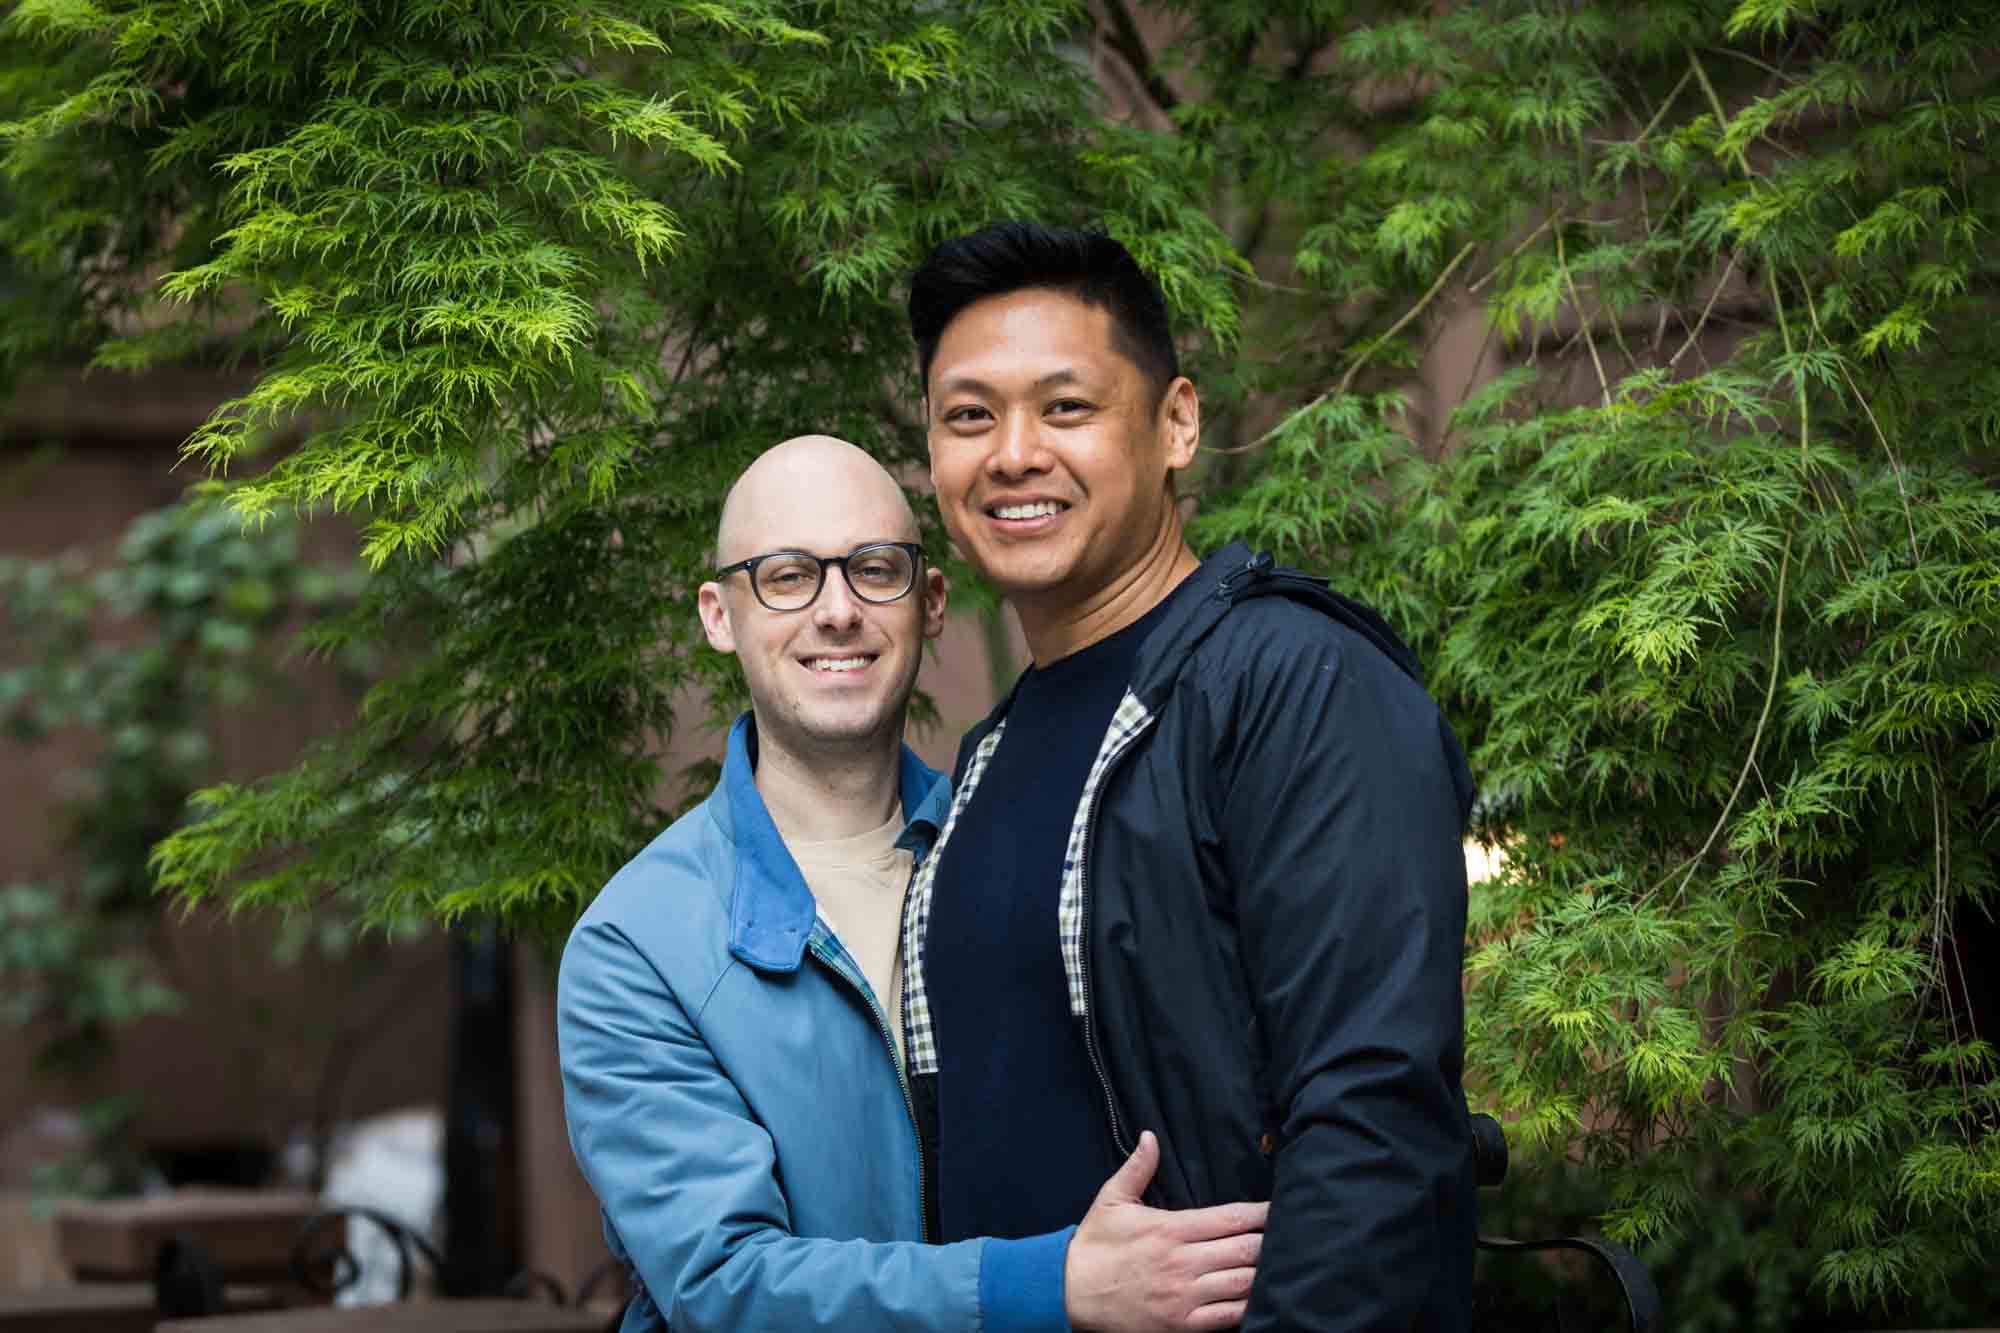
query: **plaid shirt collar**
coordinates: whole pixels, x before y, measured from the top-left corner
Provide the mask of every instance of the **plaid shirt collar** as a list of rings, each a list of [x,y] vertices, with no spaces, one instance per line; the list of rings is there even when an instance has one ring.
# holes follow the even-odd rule
[[[930,855],[923,860],[905,899],[903,922],[904,981],[902,1006],[907,1072],[912,1076],[938,1072],[937,1042],[925,981],[924,954],[935,876],[945,848],[1001,740],[1007,724],[1004,716],[975,748]],[[1097,793],[1116,759],[1153,723],[1153,716],[1129,689],[1120,701],[1096,753],[1071,822],[1064,859],[1058,906],[1058,930],[1072,1016],[1081,1021],[1088,1013],[1084,935],[1085,898],[1084,869]]]

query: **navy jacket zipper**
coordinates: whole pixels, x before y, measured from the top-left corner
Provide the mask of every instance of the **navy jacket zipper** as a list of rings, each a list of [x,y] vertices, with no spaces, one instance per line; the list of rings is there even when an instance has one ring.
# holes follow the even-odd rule
[[[1128,1138],[1118,1112],[1115,1096],[1101,1057],[1096,1027],[1096,1006],[1092,986],[1090,959],[1092,897],[1090,891],[1090,871],[1094,849],[1096,821],[1103,797],[1112,775],[1153,722],[1149,712],[1145,726],[1131,736],[1110,762],[1091,797],[1091,803],[1085,819],[1083,852],[1079,870],[1079,887],[1081,914],[1079,950],[1085,1006],[1084,1021],[1086,1052],[1102,1093],[1114,1145],[1121,1154],[1128,1155],[1136,1149],[1136,1140]]]

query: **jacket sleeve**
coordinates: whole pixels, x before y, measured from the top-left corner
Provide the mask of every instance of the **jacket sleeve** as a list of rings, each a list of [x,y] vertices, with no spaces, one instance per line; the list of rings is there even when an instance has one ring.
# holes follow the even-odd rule
[[[1461,981],[1466,904],[1462,833],[1471,782],[1456,742],[1424,690],[1364,642],[1321,624],[1314,632],[1265,637],[1217,699],[1224,864],[1233,884],[1244,967],[1268,1056],[1269,1083],[1280,1123],[1271,1212],[1244,1331],[1461,1329],[1469,1313],[1475,1226],[1469,1121],[1462,1088],[1463,1012]]]
[[[747,1329],[972,1333],[978,1330],[1066,1333],[1061,1278],[1069,1231],[1023,1241],[973,1240],[946,1246],[793,1236],[772,1141],[717,1061],[672,989],[616,927],[588,923],[573,935],[564,955],[558,988],[558,1030],[568,1132],[577,1161],[650,1298],[674,1333],[727,1333]]]

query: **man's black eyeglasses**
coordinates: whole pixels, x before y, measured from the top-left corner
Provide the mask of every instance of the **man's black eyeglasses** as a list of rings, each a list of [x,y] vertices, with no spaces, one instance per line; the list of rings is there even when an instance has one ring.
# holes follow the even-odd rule
[[[797,611],[812,605],[821,591],[827,566],[838,566],[857,599],[874,604],[892,603],[911,592],[924,555],[917,543],[891,542],[863,545],[842,556],[822,557],[799,551],[782,551],[758,555],[715,571],[719,580],[739,570],[747,572],[754,595],[763,606],[774,611]]]

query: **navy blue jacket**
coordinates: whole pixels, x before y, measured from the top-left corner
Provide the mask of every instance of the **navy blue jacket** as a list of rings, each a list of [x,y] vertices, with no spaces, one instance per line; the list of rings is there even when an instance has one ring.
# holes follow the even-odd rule
[[[1475,1223],[1470,1125],[1463,1092],[1462,968],[1467,886],[1461,841],[1473,788],[1461,748],[1419,681],[1415,659],[1374,613],[1238,544],[1207,559],[1148,638],[1076,813],[1059,915],[1075,1020],[1083,1024],[1116,1141],[1127,1151],[1147,1127],[1159,1134],[1164,1155],[1148,1201],[1171,1208],[1268,1197],[1273,1205],[1244,1330],[1458,1330],[1469,1326]],[[921,1109],[933,1063],[919,936],[906,942],[905,1018]],[[965,739],[956,770],[954,814],[968,798],[1004,724],[1011,697]],[[918,874],[908,920],[923,921],[928,877]]]

